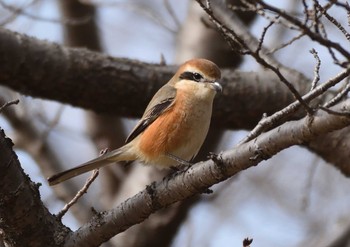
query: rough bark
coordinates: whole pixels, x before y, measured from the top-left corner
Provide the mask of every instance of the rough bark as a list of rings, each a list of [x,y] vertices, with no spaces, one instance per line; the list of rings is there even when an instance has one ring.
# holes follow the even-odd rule
[[[0,176],[0,228],[3,232],[2,236],[4,241],[11,246],[18,247],[28,246],[35,247],[58,246],[64,242],[64,237],[71,231],[58,221],[54,215],[50,214],[46,207],[42,203],[38,189],[40,185],[32,182],[24,172],[16,155],[12,149],[13,145],[12,140],[7,137],[2,129],[0,129],[0,167],[1,171]]]
[[[4,115],[15,131],[15,139],[16,147],[25,151],[28,152],[38,165],[41,170],[44,177],[47,177],[55,173],[62,168],[62,161],[60,158],[59,153],[50,143],[44,134],[44,131],[38,129],[33,120],[28,117],[28,115],[24,116],[17,113],[15,109],[8,107],[2,111],[3,117]],[[68,201],[72,199],[80,188],[74,181],[67,181],[67,183],[55,188],[56,196],[64,201]],[[73,207],[72,211],[79,221],[86,222],[91,216],[88,200],[84,197],[77,203],[78,207]],[[7,103],[0,98],[0,105]],[[99,207],[96,202],[96,207]]]

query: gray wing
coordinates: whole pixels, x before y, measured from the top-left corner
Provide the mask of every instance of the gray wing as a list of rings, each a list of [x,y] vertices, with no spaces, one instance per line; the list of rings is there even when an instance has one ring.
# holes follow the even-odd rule
[[[126,143],[131,141],[135,138],[141,133],[152,123],[164,112],[170,108],[173,104],[175,99],[176,94],[176,90],[172,85],[166,84],[155,94],[146,109],[144,114],[141,119],[138,123],[134,128],[128,137],[127,136]]]

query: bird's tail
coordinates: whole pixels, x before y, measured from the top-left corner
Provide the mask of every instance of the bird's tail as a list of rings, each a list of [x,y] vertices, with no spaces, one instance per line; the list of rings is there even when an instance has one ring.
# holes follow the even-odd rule
[[[69,179],[82,174],[89,171],[99,168],[112,163],[115,162],[121,161],[134,160],[134,157],[127,153],[126,146],[124,146],[120,148],[107,153],[102,155],[99,157],[91,160],[78,166],[56,174],[47,178],[50,186],[55,185]]]

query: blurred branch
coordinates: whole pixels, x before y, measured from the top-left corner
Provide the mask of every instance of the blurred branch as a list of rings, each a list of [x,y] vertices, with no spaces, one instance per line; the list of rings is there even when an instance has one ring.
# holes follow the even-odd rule
[[[0,83],[26,95],[54,100],[71,105],[93,110],[99,113],[111,113],[127,117],[140,117],[149,101],[154,94],[165,82],[169,80],[175,71],[177,67],[144,63],[134,60],[114,58],[98,53],[82,49],[67,48],[9,31],[4,29],[0,29],[0,63],[4,66],[0,66]],[[223,70],[223,76],[222,83],[224,87],[224,93],[215,101],[213,115],[213,123],[226,128],[250,128],[257,123],[264,112],[273,113],[294,100],[291,94],[280,82],[278,78],[270,72],[242,72],[234,70]],[[300,92],[308,92],[310,85],[310,80],[291,70],[290,73],[285,72],[285,77],[294,83],[294,87]],[[246,91],[249,90],[250,103],[240,104],[247,99]],[[270,102],[279,102],[278,106]]]
[[[350,244],[350,226],[347,226],[344,230],[342,234],[331,243],[328,245],[326,246],[329,247],[348,247]]]
[[[167,11],[169,15],[172,19],[175,24],[177,29],[179,29],[181,25],[181,23],[174,10],[169,1],[170,0],[163,0],[163,4]]]
[[[78,0],[61,0],[59,3],[63,18],[73,19],[78,18],[90,17],[89,21],[76,26],[68,25],[64,25],[64,39],[65,45],[72,47],[84,47],[90,50],[101,52],[103,50],[100,38],[99,28],[97,22],[97,11],[94,5],[82,2]],[[97,151],[105,148],[114,149],[124,144],[126,136],[121,119],[117,116],[113,116],[104,114],[99,114],[87,111],[85,115],[87,126],[87,130],[89,135],[96,145]],[[105,167],[107,168],[100,172],[103,179],[100,180],[102,184],[101,196],[103,196],[102,204],[110,209],[111,206],[109,202],[113,201],[118,192],[119,184],[123,176],[116,176],[113,174],[117,173],[122,174],[123,170],[121,166]]]
[[[60,2],[61,10],[64,16],[70,18],[81,18],[85,16],[90,16],[92,17],[90,21],[79,26],[66,25],[64,30],[65,36],[65,44],[72,47],[84,47],[90,50],[101,52],[103,51],[103,45],[101,44],[101,40],[98,23],[98,12],[96,8],[97,3],[93,4],[85,1],[73,0],[62,0]],[[113,116],[105,114],[98,114],[89,111],[85,113],[88,133],[96,145],[97,149],[100,150],[105,148],[114,149],[123,145],[127,136],[122,120],[117,116]],[[110,207],[110,202],[113,201],[118,194],[120,184],[126,175],[125,169],[121,166],[113,166],[111,167],[107,167],[100,173],[103,178],[101,181],[103,190],[101,192],[101,196],[103,196],[103,203],[106,207]]]
[[[72,47],[85,47],[90,50],[97,51],[102,51],[102,46],[100,40],[100,35],[96,21],[96,8],[92,5],[81,4],[79,0],[63,0],[59,2],[62,13],[62,19],[66,20],[75,19],[86,19],[86,21],[76,25],[72,25],[68,23],[64,23],[64,39],[65,45]]]
[[[176,61],[179,62],[195,57],[202,57],[214,61],[220,68],[237,68],[239,64],[243,61],[240,54],[232,52],[230,46],[211,23],[207,15],[195,1],[189,1],[188,14],[177,36],[176,57]],[[256,15],[252,12],[243,12],[245,13],[229,11],[230,13],[236,17],[240,21],[242,29],[247,29],[249,25]],[[240,5],[242,1],[238,0],[228,0],[227,2],[231,4]],[[221,5],[223,1],[219,0],[215,0],[215,4]],[[196,33],[192,31],[196,29]]]
[[[146,222],[135,226],[124,234],[120,235],[113,239],[108,243],[111,246],[131,246],[135,247],[150,246],[168,246],[176,232],[177,227],[181,222],[184,215],[183,210],[189,203],[180,204],[163,210]],[[112,208],[116,202],[123,201],[123,198],[131,196],[141,190],[157,176],[157,180],[164,178],[164,173],[152,168],[152,176],[144,176],[143,179],[135,179],[134,174],[130,173],[141,172],[137,169],[126,169],[121,165],[109,166],[100,171],[100,197],[105,208]],[[60,4],[63,15],[69,18],[81,18],[85,16],[92,16],[90,21],[79,26],[65,25],[65,44],[69,46],[78,47],[85,47],[90,50],[99,51],[103,50],[100,38],[100,34],[97,22],[97,9],[92,5],[87,5],[77,0],[60,0]],[[105,114],[97,114],[93,112],[86,112],[86,119],[88,131],[95,143],[98,149],[106,147],[110,149],[114,149],[124,144],[126,136],[124,125],[119,117]],[[156,8],[153,12],[150,5],[141,1],[139,4],[131,2],[130,6],[134,6],[133,10],[139,14],[149,15],[152,20],[164,27],[168,26]],[[176,16],[168,2],[165,0],[164,4],[172,18],[176,21]]]
[[[27,12],[28,6],[21,7],[17,7],[13,5],[7,4],[2,0],[0,0],[0,6],[9,11],[13,13],[14,16],[22,16],[38,21],[42,21],[56,23],[68,25],[79,25],[88,21],[89,21],[90,17],[88,16],[83,18],[71,19],[66,18],[64,19],[56,19],[38,16],[38,15]],[[9,19],[3,22],[0,26],[9,23],[9,21],[13,19],[13,17],[10,18],[12,19]]]
[[[109,211],[101,213],[96,216],[89,222],[67,237],[66,247],[75,246],[75,247],[84,246],[97,246],[115,235],[144,220],[152,213],[177,201],[185,199],[197,193],[204,191],[209,187],[230,177],[237,173],[250,167],[258,165],[261,161],[269,159],[277,153],[291,146],[310,141],[321,135],[335,130],[344,128],[350,124],[350,118],[326,113],[319,110],[314,116],[308,116],[298,121],[286,122],[277,128],[262,134],[252,141],[242,144],[232,150],[223,152],[209,160],[195,164],[185,171],[151,185],[133,197],[122,203],[117,207]],[[332,108],[335,111],[350,112],[350,99]]]
[[[107,8],[115,7],[119,8],[145,18],[153,22],[157,25],[172,33],[176,33],[179,26],[178,20],[176,20],[176,16],[172,12],[171,6],[165,1],[169,0],[163,0],[163,4],[173,23],[169,22],[167,16],[163,16],[161,10],[160,12],[159,6],[151,4],[151,2],[139,1],[107,1],[91,0],[93,1],[87,0],[78,0],[81,4]]]
[[[350,129],[349,127],[329,133],[325,134],[306,144],[308,149],[312,151],[321,157],[327,162],[332,164],[336,167],[346,176],[350,177],[350,168],[349,163],[348,150],[350,150],[350,145],[349,141],[350,135]],[[342,155],[343,152],[347,155]]]
[[[37,2],[37,0],[29,1],[28,3],[24,4],[20,7],[15,7],[11,8],[12,6],[7,7],[9,6],[2,0],[0,0],[0,5],[2,8],[7,10],[10,14],[2,19],[0,23],[0,26],[4,26],[10,23],[16,19],[22,10],[30,7]]]
[[[7,107],[14,104],[18,104],[19,102],[18,98],[17,100],[14,100],[6,102],[0,107],[0,113]]]

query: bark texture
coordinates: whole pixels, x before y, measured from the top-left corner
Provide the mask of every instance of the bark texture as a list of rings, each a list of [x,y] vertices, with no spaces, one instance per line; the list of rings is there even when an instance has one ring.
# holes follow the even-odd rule
[[[0,129],[0,167],[1,171],[0,176],[0,229],[7,234],[3,234],[4,242],[11,246],[18,247],[29,246],[33,247],[58,246],[64,242],[66,235],[71,231],[58,221],[54,215],[50,214],[46,207],[42,203],[38,189],[40,185],[32,182],[24,172],[16,155],[12,149],[13,145],[12,141],[7,137],[2,129]]]

